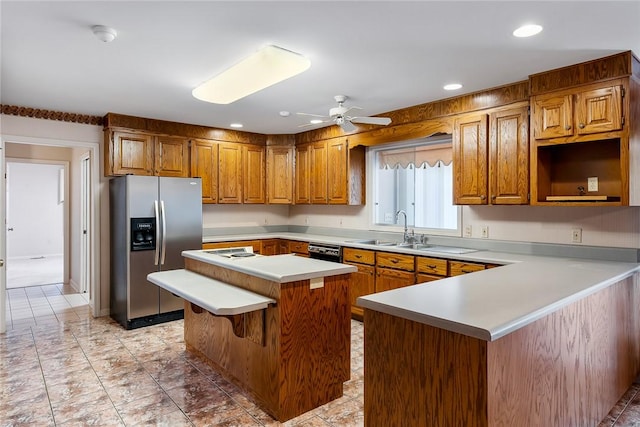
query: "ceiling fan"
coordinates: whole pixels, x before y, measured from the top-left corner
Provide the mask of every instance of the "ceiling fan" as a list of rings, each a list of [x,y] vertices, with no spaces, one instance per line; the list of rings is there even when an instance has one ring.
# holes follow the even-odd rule
[[[327,120],[321,120],[308,124],[301,125],[300,127],[304,127],[311,126],[323,123],[334,122],[345,132],[350,132],[355,130],[356,128],[353,123],[371,124],[378,125],[387,125],[391,123],[391,119],[387,117],[360,117],[347,115],[351,110],[362,109],[359,107],[354,106],[346,107],[343,105],[347,98],[345,95],[337,95],[333,97],[338,104],[338,106],[330,109],[328,116],[305,113],[296,113],[299,115],[323,118]]]

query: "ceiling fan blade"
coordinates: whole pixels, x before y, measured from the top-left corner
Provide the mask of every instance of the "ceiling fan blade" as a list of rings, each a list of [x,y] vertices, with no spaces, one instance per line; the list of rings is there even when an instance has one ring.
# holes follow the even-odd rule
[[[343,116],[347,114],[349,111],[354,110],[360,110],[363,108],[355,106],[349,106],[351,107],[347,107],[342,113]]]
[[[350,121],[346,120],[343,121],[343,122],[339,124],[339,125],[344,132],[351,132],[355,130],[356,130],[356,126],[353,125]]]
[[[322,124],[332,122],[334,121],[330,119],[328,120],[324,120],[320,122],[316,123],[308,123],[300,125],[298,125],[299,128],[316,126]]]
[[[316,117],[325,118],[329,118],[329,116],[323,115],[314,114],[298,112],[297,115],[307,116]]]
[[[378,125],[387,125],[391,123],[391,119],[387,117],[353,117],[352,116],[351,121],[355,123],[371,124]]]

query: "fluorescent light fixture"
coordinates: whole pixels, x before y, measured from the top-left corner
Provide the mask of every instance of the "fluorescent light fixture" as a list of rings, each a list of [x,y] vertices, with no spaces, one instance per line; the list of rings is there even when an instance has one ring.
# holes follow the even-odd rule
[[[272,45],[268,45],[225,71],[195,88],[191,93],[194,97],[203,101],[220,104],[228,104],[301,73],[310,67],[310,60],[297,53]]]
[[[537,34],[541,32],[543,28],[542,26],[535,24],[528,24],[520,27],[513,31],[513,35],[516,37],[529,37]]]
[[[230,127],[235,128],[242,128],[243,126],[243,124],[239,123],[232,123],[231,122]]]
[[[458,83],[450,83],[452,84],[447,84],[444,86],[443,87],[444,89],[449,91],[452,90],[457,90],[463,87],[462,86],[462,85]]]

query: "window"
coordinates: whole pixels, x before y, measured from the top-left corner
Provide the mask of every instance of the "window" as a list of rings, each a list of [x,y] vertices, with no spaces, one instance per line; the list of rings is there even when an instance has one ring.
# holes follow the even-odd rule
[[[452,148],[451,137],[447,135],[427,138],[411,142],[374,147],[369,150],[371,169],[371,184],[373,200],[372,225],[374,229],[391,231],[390,227],[404,226],[401,216],[399,224],[395,214],[402,209],[407,213],[407,225],[424,233],[435,234],[460,235],[460,210],[458,206],[453,205]]]

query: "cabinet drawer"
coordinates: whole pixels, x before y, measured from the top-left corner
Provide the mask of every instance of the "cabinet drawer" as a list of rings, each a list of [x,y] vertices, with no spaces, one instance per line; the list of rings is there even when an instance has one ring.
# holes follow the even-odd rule
[[[376,258],[377,258],[376,265],[381,267],[385,267],[403,270],[408,271],[414,271],[414,256],[399,254],[383,252],[378,252]]]
[[[254,240],[250,241],[241,241],[219,242],[203,243],[203,250],[213,249],[230,248],[243,247],[252,246],[254,253],[260,254],[262,247],[262,242],[258,240]]]
[[[450,276],[455,276],[474,272],[486,269],[484,264],[451,261],[449,262],[450,270]]]
[[[447,271],[448,261],[444,259],[433,258],[423,257],[416,257],[416,271],[420,273],[425,273],[434,275],[447,276]]]
[[[290,241],[289,244],[289,250],[291,253],[306,254],[308,255],[308,242]]]
[[[416,273],[416,283],[418,284],[439,280],[445,278],[443,277],[438,275],[434,275],[423,273]]]
[[[351,262],[370,265],[375,265],[375,253],[374,251],[358,249],[348,248],[343,248],[343,260],[346,262]]]

